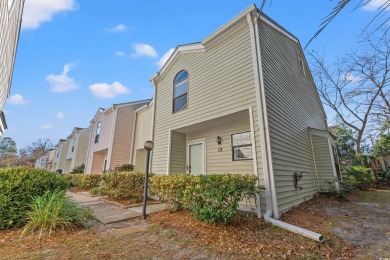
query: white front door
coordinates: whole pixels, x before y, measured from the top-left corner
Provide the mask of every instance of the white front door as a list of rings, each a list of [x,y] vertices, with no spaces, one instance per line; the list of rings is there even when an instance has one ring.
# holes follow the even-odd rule
[[[195,144],[189,144],[189,160],[188,171],[191,175],[192,174],[196,175],[204,173],[204,144],[202,143],[197,143]]]

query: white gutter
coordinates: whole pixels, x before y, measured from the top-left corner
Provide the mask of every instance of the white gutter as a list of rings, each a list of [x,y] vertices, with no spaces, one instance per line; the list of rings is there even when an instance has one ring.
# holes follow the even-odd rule
[[[261,127],[262,135],[264,135],[263,143],[265,140],[266,147],[262,146],[262,150],[267,149],[266,155],[266,159],[268,167],[263,174],[266,188],[271,190],[267,192],[267,210],[264,215],[264,219],[272,224],[282,228],[320,242],[323,242],[324,240],[322,235],[306,229],[293,225],[287,223],[274,218],[279,218],[278,205],[277,205],[275,184],[273,171],[272,162],[270,155],[271,149],[269,132],[267,126],[269,125],[267,120],[266,105],[265,93],[263,75],[262,70],[262,66],[261,53],[259,41],[258,20],[260,18],[261,12],[258,12],[254,20],[255,27],[254,29],[250,13],[247,16],[251,32],[255,31],[254,32],[255,37],[256,48],[254,52],[256,56],[254,57],[257,61],[259,70],[255,74],[256,77],[259,77],[260,81],[261,99],[262,120],[265,120],[259,123],[264,126]]]

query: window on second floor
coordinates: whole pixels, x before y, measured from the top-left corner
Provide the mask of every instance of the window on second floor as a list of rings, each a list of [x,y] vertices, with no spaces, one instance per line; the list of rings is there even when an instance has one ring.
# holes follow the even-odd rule
[[[96,143],[100,142],[99,141],[100,132],[101,128],[101,122],[98,122],[96,129],[95,142]]]
[[[187,108],[188,94],[188,72],[184,70],[182,70],[176,75],[173,86],[173,113],[175,113]]]

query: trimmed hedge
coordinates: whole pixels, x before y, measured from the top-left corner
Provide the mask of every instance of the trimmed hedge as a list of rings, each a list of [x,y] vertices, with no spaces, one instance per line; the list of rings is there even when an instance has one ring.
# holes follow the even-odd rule
[[[187,202],[185,198],[185,193],[188,192],[188,188],[196,184],[196,179],[194,176],[186,174],[181,174],[179,175],[157,175],[150,178],[150,193],[158,195],[162,201],[166,202],[171,205],[171,206],[174,211],[181,210],[186,208]]]
[[[230,222],[237,213],[240,201],[259,193],[264,188],[256,185],[257,177],[253,175],[225,174],[215,174],[211,175],[200,175],[196,176],[190,175],[155,176],[151,178],[151,192],[156,193],[164,201],[172,205],[173,210],[186,209],[190,210],[195,218],[203,221],[207,221],[213,223],[221,223],[226,224]]]
[[[128,199],[133,202],[141,202],[143,199],[143,194],[145,177],[145,173],[133,172],[115,172],[103,175],[103,180],[102,193],[114,198],[124,199]]]
[[[102,181],[102,174],[66,174],[65,177],[70,183],[72,187],[73,186],[82,189],[90,189],[95,188],[100,186]]]
[[[51,192],[59,190],[65,190],[69,187],[69,183],[63,176],[40,169],[34,169],[22,167],[16,168],[0,168],[0,229],[6,229],[14,227],[18,227],[25,223],[27,217],[27,213],[33,200],[33,197],[40,196],[49,191]]]

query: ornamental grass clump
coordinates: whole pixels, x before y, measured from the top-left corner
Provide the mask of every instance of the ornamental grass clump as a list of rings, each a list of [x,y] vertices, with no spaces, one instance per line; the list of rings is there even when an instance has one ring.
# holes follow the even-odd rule
[[[34,196],[31,208],[27,215],[27,223],[23,229],[22,236],[31,232],[38,231],[40,238],[45,230],[50,235],[57,229],[68,230],[72,230],[76,228],[83,227],[90,221],[93,219],[92,211],[88,208],[83,208],[65,194],[65,191],[55,191],[53,192],[48,192],[41,196]]]

